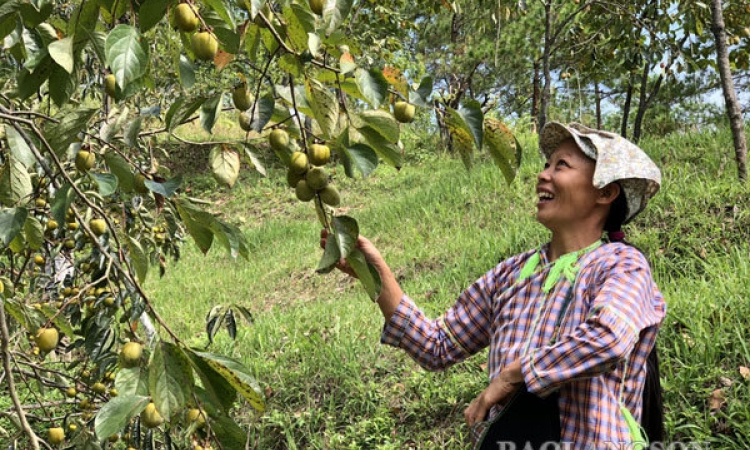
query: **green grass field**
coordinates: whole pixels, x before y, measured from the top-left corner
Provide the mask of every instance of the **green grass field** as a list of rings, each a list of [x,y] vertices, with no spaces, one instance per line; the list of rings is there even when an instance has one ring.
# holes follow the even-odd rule
[[[247,407],[237,412],[248,425],[253,449],[345,449],[466,448],[467,427],[463,424],[463,409],[486,386],[485,353],[440,373],[425,372],[400,351],[378,344],[383,318],[359,285],[338,272],[319,276],[314,270],[322,253],[318,245],[319,225],[311,204],[300,204],[286,187],[282,170],[270,168],[268,178],[246,173],[232,191],[221,190],[205,175],[187,180],[195,195],[204,192],[224,219],[243,226],[251,251],[250,261],[233,261],[218,247],[204,256],[188,241],[181,262],[171,265],[163,278],[150,277],[147,287],[158,310],[188,343],[206,345],[204,317],[214,304],[240,303],[254,312],[255,324],[242,326],[235,341],[221,331],[212,350],[235,356],[251,368],[268,396],[266,413],[256,418]],[[713,448],[750,448],[750,381],[740,368],[750,366],[750,200],[750,189],[737,184],[729,134],[708,132],[669,137],[641,143],[663,169],[664,184],[651,207],[625,232],[650,257],[657,282],[667,298],[669,310],[659,342],[669,437],[678,441],[709,441]],[[525,160],[517,180],[509,187],[485,155],[478,155],[475,168],[467,173],[458,159],[432,152],[428,144],[407,146],[408,161],[400,172],[382,165],[369,179],[344,179],[343,169],[334,177],[342,192],[342,213],[356,218],[362,233],[374,240],[399,278],[405,291],[433,318],[450,306],[461,290],[502,259],[547,241],[547,231],[534,221],[535,176],[542,166],[533,137],[522,137]]]

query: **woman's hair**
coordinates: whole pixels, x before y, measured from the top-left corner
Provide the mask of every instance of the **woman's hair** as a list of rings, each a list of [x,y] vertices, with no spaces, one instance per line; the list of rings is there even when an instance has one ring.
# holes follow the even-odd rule
[[[625,193],[621,185],[617,184],[620,186],[620,192],[610,206],[610,210],[604,225],[604,230],[611,233],[620,231],[627,214],[627,202]]]
[[[647,357],[647,372],[644,390],[642,396],[642,407],[641,424],[645,431],[650,443],[663,441],[665,433],[664,426],[664,419],[663,402],[659,371],[659,362],[656,343]]]
[[[647,373],[642,398],[642,408],[641,423],[650,443],[664,441],[664,420],[663,401],[660,381],[658,351],[655,344],[648,356],[646,366]],[[627,203],[623,188],[620,193],[610,206],[610,211],[605,222],[604,229],[608,234],[610,241],[618,241],[634,247],[642,253],[642,251],[625,240],[621,229],[627,213]]]

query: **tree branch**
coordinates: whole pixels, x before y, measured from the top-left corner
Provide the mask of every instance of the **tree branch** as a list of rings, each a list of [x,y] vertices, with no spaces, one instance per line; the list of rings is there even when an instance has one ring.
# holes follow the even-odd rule
[[[2,355],[2,360],[4,369],[7,375],[7,383],[8,391],[24,432],[29,438],[33,450],[39,450],[39,446],[38,437],[31,428],[28,422],[16,390],[15,383],[12,373],[10,352],[8,351],[9,335],[4,306],[4,298],[0,303],[0,336],[1,340],[0,347],[0,355]]]

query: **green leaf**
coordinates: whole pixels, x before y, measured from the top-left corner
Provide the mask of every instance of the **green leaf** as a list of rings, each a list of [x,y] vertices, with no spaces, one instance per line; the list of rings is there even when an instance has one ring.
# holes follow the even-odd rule
[[[139,31],[130,25],[120,24],[115,27],[109,34],[106,40],[105,48],[107,63],[114,74],[118,85],[124,90],[129,83],[139,78],[146,73],[149,61],[148,51],[148,47],[146,43],[141,37]]]
[[[37,250],[41,248],[45,241],[44,238],[44,228],[38,219],[32,216],[27,216],[24,226],[24,231],[27,243],[32,250]]]
[[[74,37],[74,45],[77,46],[90,39],[90,32],[96,28],[100,8],[98,4],[95,0],[83,0],[74,13],[70,16],[70,20],[68,24],[67,34]]]
[[[236,258],[238,254],[247,259],[249,256],[246,240],[241,230],[237,227],[215,219],[211,225],[211,230],[214,234],[214,238],[226,249],[229,251],[232,258]]]
[[[141,130],[143,116],[138,116],[131,122],[126,127],[123,136],[123,140],[129,147],[134,148],[138,148],[138,136]]]
[[[126,426],[131,418],[141,413],[149,403],[149,398],[145,396],[129,395],[122,395],[109,399],[102,407],[97,414],[94,422],[95,432],[98,438],[102,440],[118,433]]]
[[[325,138],[330,139],[334,133],[338,122],[339,110],[339,104],[335,93],[316,80],[309,79],[306,84],[306,91],[309,103],[320,128]]]
[[[127,244],[132,265],[136,273],[137,278],[141,283],[145,282],[147,276],[149,265],[148,257],[141,246],[140,242],[128,235],[128,239]]]
[[[353,0],[329,0],[325,2],[325,6],[323,12],[323,21],[325,25],[326,33],[329,35],[338,29],[339,26],[344,23],[350,12],[353,4]]]
[[[169,0],[145,0],[140,7],[138,17],[138,22],[141,32],[146,32],[155,26],[166,15],[169,3]]]
[[[106,50],[105,52],[107,34],[101,31],[96,31],[84,30],[81,32],[85,32],[89,38],[89,41],[91,48],[94,52],[102,65],[106,63]],[[88,0],[88,3],[96,3],[91,0]]]
[[[76,89],[78,88],[77,81],[77,77],[66,72],[63,68],[56,64],[52,69],[49,80],[49,92],[50,96],[55,103],[59,108],[65,105],[73,98],[75,98]]]
[[[190,89],[194,85],[195,81],[195,73],[194,66],[191,60],[181,53],[179,56],[179,61],[178,65],[180,82],[184,89]]]
[[[139,366],[134,367],[124,368],[117,370],[114,385],[120,396],[148,396],[148,373]]]
[[[398,122],[395,119],[391,114],[385,111],[377,109],[378,110],[366,110],[356,116],[363,124],[358,124],[356,119],[354,119],[354,124],[356,128],[361,128],[364,126],[368,126],[376,131],[384,137],[388,141],[394,143],[399,141],[400,130]]]
[[[149,366],[149,392],[157,409],[165,418],[169,418],[179,411],[184,408],[190,396],[191,389],[194,385],[193,372],[188,358],[179,347],[173,344],[161,341],[156,347]]]
[[[67,212],[74,199],[75,194],[70,184],[66,183],[61,188],[56,191],[54,199],[51,205],[51,216],[60,224],[64,224]]]
[[[301,77],[303,73],[303,67],[298,57],[292,54],[285,54],[279,58],[278,63],[278,67],[291,75],[296,78]]]
[[[59,156],[63,155],[71,144],[80,140],[79,133],[81,133],[93,115],[98,112],[98,109],[77,108],[73,110],[64,110],[57,114],[60,123],[52,124],[45,130],[44,134],[53,151]]]
[[[481,109],[481,106],[477,100],[470,100],[466,102],[459,108],[458,112],[463,118],[465,122],[472,134],[477,148],[482,148],[483,137],[484,115]]]
[[[201,125],[208,133],[212,133],[212,129],[216,122],[221,111],[221,95],[216,95],[202,104],[200,114],[200,121]]]
[[[10,153],[16,160],[21,162],[28,170],[37,162],[30,148],[21,135],[17,132],[15,128],[9,125],[5,125],[5,135],[10,149]]]
[[[221,44],[223,50],[229,53],[234,54],[238,53],[240,44],[241,37],[235,26],[227,25],[226,21],[216,12],[209,9],[205,9],[201,12],[201,16],[207,25],[212,28],[214,33]]]
[[[129,113],[129,109],[126,105],[117,116],[108,120],[102,126],[100,132],[100,138],[105,142],[110,142],[118,132],[120,132],[127,121]],[[112,114],[113,116],[116,112],[116,109]]]
[[[315,272],[322,273],[327,273],[331,271],[339,261],[341,259],[341,255],[337,239],[333,238],[333,236],[329,235],[323,255]]]
[[[211,429],[220,445],[220,448],[229,449],[239,449],[246,448],[247,433],[241,428],[237,424],[233,419],[224,415],[219,415],[211,421]]]
[[[27,202],[32,194],[33,190],[30,176],[24,163],[11,154],[6,163],[0,171],[0,204],[8,206]]]
[[[245,51],[248,58],[251,62],[255,62],[257,55],[258,50],[260,46],[261,38],[260,28],[251,26],[246,29],[245,38]]]
[[[22,4],[21,0],[8,0],[0,4],[0,21],[4,20],[11,17],[17,13],[21,4]]]
[[[88,427],[84,427],[75,434],[70,442],[70,448],[73,448],[77,450],[102,450],[102,448],[97,441],[98,439],[93,432],[89,431]]]
[[[354,249],[346,259],[348,263],[352,268],[368,294],[371,300],[375,301],[379,297],[382,285],[380,276],[374,266],[367,262],[362,251]]]
[[[475,139],[469,127],[466,123],[462,115],[457,111],[446,106],[446,112],[444,120],[449,132],[451,139],[451,143],[456,150],[458,150],[466,169],[470,169],[472,165],[472,155],[475,145]]]
[[[193,238],[196,244],[204,254],[210,249],[214,236],[211,230],[211,225],[216,219],[210,214],[197,208],[197,207],[188,201],[183,199],[176,199],[175,202],[178,212],[189,233]]]
[[[363,101],[369,103],[369,101],[362,93],[356,80],[354,79],[348,78],[343,81],[339,83],[342,90],[351,96],[355,98]]]
[[[171,132],[178,126],[191,117],[191,115],[197,111],[206,101],[207,99],[203,97],[199,97],[191,102],[187,102],[185,98],[181,98],[174,102],[166,114],[165,121],[167,129]]]
[[[294,100],[292,97],[292,91],[287,85],[277,85],[275,88],[280,97],[290,106],[294,106],[295,103],[298,111],[308,116],[313,116],[313,111],[307,99],[305,86],[301,85],[295,86],[294,93]]]
[[[201,357],[192,350],[187,350],[186,352],[195,371],[198,375],[208,397],[214,404],[219,405],[226,411],[231,408],[237,396],[237,392],[229,382]]]
[[[8,209],[0,210],[0,239],[5,246],[9,246],[11,242],[22,230],[28,214],[28,210],[24,208],[12,208]]]
[[[273,98],[270,94],[267,94],[256,101],[255,108],[251,108],[251,125],[252,129],[258,132],[261,132],[265,126],[270,120],[274,113],[275,109],[275,102]]]
[[[202,0],[202,4],[206,5],[218,15],[230,29],[235,29],[236,25],[228,9],[226,4],[221,0]]]
[[[340,257],[346,258],[355,247],[359,236],[359,232],[358,225],[355,219],[347,216],[336,216],[333,220],[333,227],[335,231],[335,236],[339,249]]]
[[[484,121],[484,128],[485,146],[492,157],[495,164],[499,167],[505,178],[508,185],[513,181],[521,162],[521,152],[520,145],[513,134],[502,122],[496,119],[486,118]]]
[[[350,165],[349,169],[345,164],[345,172],[351,179],[353,176],[352,167],[356,167],[362,174],[365,178],[371,174],[378,166],[378,154],[369,146],[362,143],[358,143],[345,148],[336,148],[337,153],[341,156],[339,149],[346,153],[346,157],[344,157],[350,161]]]
[[[193,353],[203,360],[220,375],[238,392],[247,400],[254,409],[260,413],[264,412],[265,406],[265,402],[254,378],[248,373],[248,369],[242,365],[239,361],[226,357],[209,353],[193,351]]]
[[[30,71],[35,71],[38,66],[42,63],[49,54],[49,52],[42,36],[38,30],[34,30],[24,29],[21,36],[26,55],[26,59],[23,63],[23,67]]]
[[[177,175],[177,176],[164,182],[158,182],[150,180],[144,180],[144,184],[147,188],[153,192],[168,198],[173,196],[173,195],[180,186],[182,181],[182,175]]]
[[[209,156],[209,165],[211,169],[213,177],[221,184],[229,187],[233,186],[239,175],[240,165],[240,159],[238,154],[234,149],[217,146],[211,149]]]
[[[103,197],[107,197],[115,192],[118,184],[117,178],[114,174],[105,173],[97,174],[99,173],[88,172],[88,176],[95,182],[99,190],[99,194]]]
[[[245,143],[244,146],[245,156],[259,173],[265,177],[267,174],[266,168],[260,158],[256,153],[257,149],[248,143]]]
[[[308,49],[313,57],[315,57],[319,54],[321,45],[321,38],[316,33],[312,32],[308,32],[308,36],[307,45]]]
[[[309,9],[305,8],[298,4],[292,4],[283,8],[282,14],[287,23],[287,35],[293,49],[297,52],[302,52],[308,48],[308,33],[314,31],[315,27],[315,16]]]
[[[30,28],[34,28],[41,24],[45,20],[49,17],[52,11],[52,4],[49,2],[37,2],[31,3],[22,3],[19,8],[20,11],[23,18],[24,25]]]
[[[428,99],[432,91],[433,85],[433,81],[432,77],[426,76],[421,81],[419,86],[416,91],[417,92],[411,91],[409,93],[409,102],[418,106],[423,107],[428,107]]]
[[[132,167],[121,157],[116,153],[112,151],[107,151],[103,156],[106,163],[109,169],[118,179],[121,190],[125,192],[130,192],[133,190],[134,182],[134,175],[132,171]]]
[[[402,164],[402,157],[400,149],[394,144],[386,140],[381,134],[369,127],[364,127],[357,130],[367,141],[367,142],[378,154],[384,161],[395,168],[400,169]]]
[[[375,69],[365,70],[360,68],[355,71],[355,78],[360,91],[370,105],[375,108],[379,108],[381,104],[385,101],[388,91],[388,83],[381,71]]]
[[[31,73],[27,70],[22,70],[18,76],[18,87],[16,93],[21,100],[24,100],[38,92],[43,83],[47,81],[55,65],[47,54],[45,54],[39,65],[35,68],[33,73]]]
[[[51,43],[48,47],[48,51],[52,59],[65,70],[69,74],[73,72],[74,65],[73,44],[73,40],[71,37],[67,37]]]

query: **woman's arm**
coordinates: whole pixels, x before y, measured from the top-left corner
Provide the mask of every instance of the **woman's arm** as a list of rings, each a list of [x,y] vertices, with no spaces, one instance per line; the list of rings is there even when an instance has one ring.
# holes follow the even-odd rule
[[[400,286],[391,270],[380,253],[370,240],[360,235],[356,244],[356,248],[362,252],[366,260],[375,267],[379,274],[381,279],[381,292],[376,301],[381,310],[386,322],[390,320],[397,308],[404,294]],[[337,264],[337,268],[342,271],[355,278],[357,277],[353,270],[343,257]],[[321,230],[321,247],[325,248],[328,236],[328,230]]]
[[[377,301],[385,320],[385,324],[381,338],[381,342],[404,350],[421,365],[428,370],[441,370],[460,361],[484,348],[489,344],[491,323],[491,305],[495,290],[499,272],[499,266],[484,275],[461,294],[455,304],[436,320],[429,320],[412,300],[404,294],[391,270],[373,244],[365,238],[359,237],[357,247],[365,256],[368,262],[375,266],[381,277],[382,289]],[[340,261],[337,268],[352,276],[356,275],[345,261]],[[321,244],[325,245],[327,233],[323,232]]]

